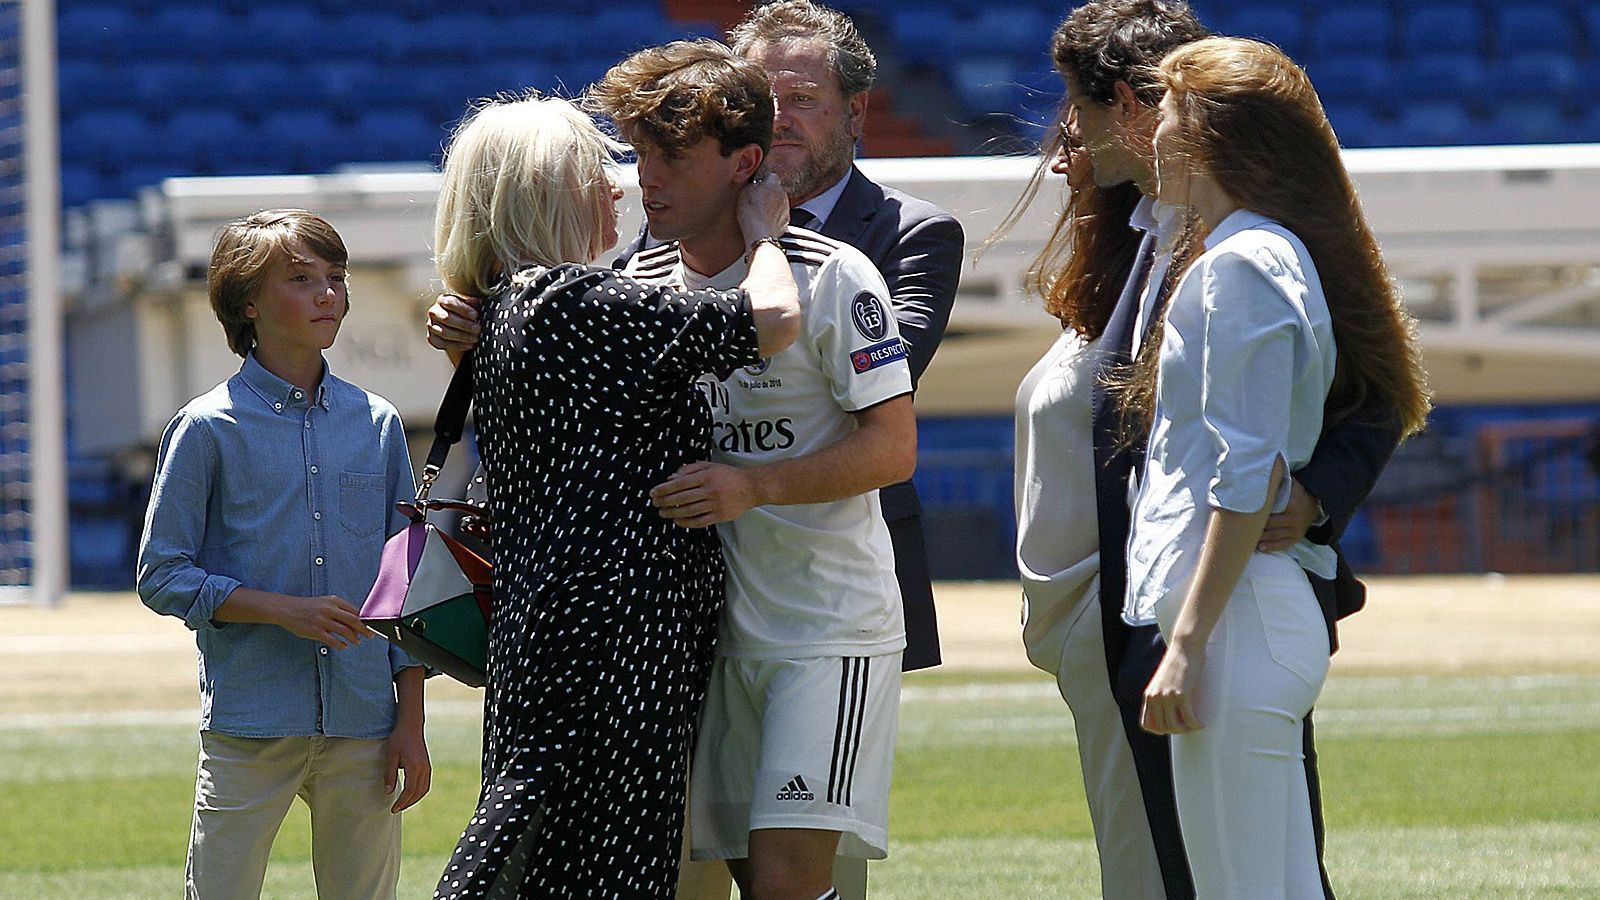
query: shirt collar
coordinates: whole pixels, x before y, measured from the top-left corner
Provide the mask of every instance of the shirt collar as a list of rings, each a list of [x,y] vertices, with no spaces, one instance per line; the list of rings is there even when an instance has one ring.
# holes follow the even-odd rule
[[[1204,241],[1205,250],[1210,250],[1224,240],[1242,231],[1265,224],[1271,224],[1273,220],[1254,212],[1241,208],[1231,213],[1214,227]]]
[[[817,218],[815,229],[820,231],[837,205],[853,172],[853,165],[832,187],[802,204],[797,207],[807,211]]]
[[[312,401],[308,401],[303,390],[272,373],[259,363],[253,351],[246,357],[241,370],[241,375],[247,385],[279,414],[291,409],[308,407]],[[330,402],[329,380],[331,376],[324,359],[321,379],[314,393],[314,402],[325,410],[329,408]]]

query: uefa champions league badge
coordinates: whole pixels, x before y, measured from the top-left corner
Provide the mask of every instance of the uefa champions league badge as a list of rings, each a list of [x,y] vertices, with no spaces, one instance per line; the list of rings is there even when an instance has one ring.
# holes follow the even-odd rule
[[[874,342],[884,341],[888,328],[888,317],[882,301],[871,293],[865,291],[858,294],[851,303],[851,314],[854,325],[858,332],[869,341]]]
[[[743,370],[753,377],[758,377],[764,373],[770,366],[771,362],[771,358],[762,358],[759,363],[753,365],[745,366]]]

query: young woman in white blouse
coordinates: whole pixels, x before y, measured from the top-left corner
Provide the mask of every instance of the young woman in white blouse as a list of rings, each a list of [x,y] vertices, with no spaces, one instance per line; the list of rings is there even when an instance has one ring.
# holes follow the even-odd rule
[[[1147,689],[1141,725],[1151,732],[1173,735],[1173,774],[1180,822],[1198,896],[1208,898],[1322,898],[1303,767],[1301,722],[1316,701],[1329,667],[1328,632],[1303,570],[1333,577],[1333,551],[1305,540],[1281,553],[1256,551],[1266,518],[1287,501],[1287,474],[1308,462],[1322,428],[1378,396],[1410,435],[1422,428],[1428,407],[1410,319],[1404,314],[1339,154],[1338,142],[1303,71],[1274,46],[1254,41],[1213,37],[1174,50],[1160,65],[1167,92],[1154,142],[1159,200],[1188,207],[1199,225],[1188,260],[1174,260],[1181,279],[1173,290],[1159,338],[1147,341],[1123,388],[1130,429],[1148,429],[1147,465],[1137,477],[1124,619],[1133,625],[1157,622],[1169,648]]]

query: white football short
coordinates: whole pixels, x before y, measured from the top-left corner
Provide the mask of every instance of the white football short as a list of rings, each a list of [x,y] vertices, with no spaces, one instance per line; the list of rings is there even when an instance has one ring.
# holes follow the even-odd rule
[[[829,657],[792,660],[759,660],[719,657],[713,667],[692,768],[690,791],[691,857],[696,860],[746,858],[750,830],[796,828],[841,832],[838,856],[872,859],[886,858],[888,807],[900,694],[901,652],[872,657]]]

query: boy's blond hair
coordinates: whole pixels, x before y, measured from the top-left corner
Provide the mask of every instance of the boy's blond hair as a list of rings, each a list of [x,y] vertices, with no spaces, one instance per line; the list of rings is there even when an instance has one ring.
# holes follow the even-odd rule
[[[210,304],[225,332],[230,348],[241,357],[246,357],[256,342],[256,327],[245,311],[257,298],[270,268],[276,261],[294,259],[293,244],[299,242],[325,261],[342,267],[348,264],[348,253],[342,238],[328,221],[308,211],[297,209],[274,209],[262,211],[228,223],[220,229],[214,246],[207,277]]]
[[[611,180],[606,172],[613,156],[625,149],[565,99],[529,95],[485,100],[457,128],[446,151],[435,223],[435,265],[447,291],[463,296],[488,296],[502,277],[529,263],[552,266],[565,262],[588,263],[605,250],[605,224],[612,211]]]

